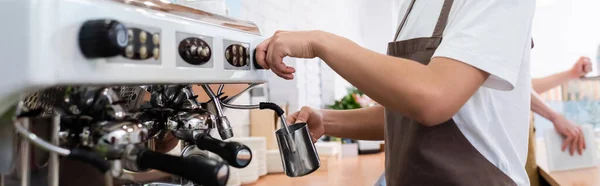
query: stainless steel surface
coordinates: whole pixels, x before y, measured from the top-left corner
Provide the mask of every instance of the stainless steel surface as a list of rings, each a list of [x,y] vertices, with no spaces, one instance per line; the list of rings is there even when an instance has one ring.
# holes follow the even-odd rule
[[[209,85],[205,84],[201,85],[207,94],[212,100],[209,104],[212,105],[215,110],[216,117],[215,124],[218,130],[220,137],[224,140],[233,137],[233,131],[229,122],[223,111],[220,98],[216,97],[216,96],[212,90]]]
[[[48,179],[48,185],[51,186],[59,186],[59,163],[58,154],[54,152],[50,152],[49,157]],[[57,115],[52,118],[52,128],[50,134],[50,140],[53,145],[58,146],[59,146],[59,141],[60,121],[60,116]]]
[[[104,155],[104,156],[117,158],[122,156],[128,145],[141,144],[147,139],[148,131],[145,127],[141,124],[130,122],[109,122],[101,122],[94,132],[98,134],[102,137],[96,140],[96,151]]]
[[[236,156],[236,160],[239,165],[248,165],[251,160],[252,160],[252,156],[251,152],[247,149],[243,149],[239,151],[238,152]]]
[[[123,119],[126,115],[125,109],[120,105],[118,104],[112,104],[120,100],[119,96],[118,95],[113,89],[109,88],[104,88],[102,92],[102,95],[106,97],[108,100],[114,113],[114,117],[117,119]]]
[[[289,128],[289,125],[287,123],[286,116],[284,115],[283,115],[279,116],[279,117],[282,124],[282,129],[284,129],[285,133],[290,134],[291,132]]]
[[[189,86],[184,88],[183,89],[183,93],[187,95],[186,96],[188,99],[189,104],[190,102],[191,108],[189,109],[196,109],[200,108],[200,105],[197,100],[192,98],[196,95],[193,92],[192,88]]]
[[[217,117],[216,120],[216,125],[218,129],[218,132],[221,138],[224,139],[228,139],[234,136],[233,131],[233,130],[227,117],[225,116],[221,116],[223,117]]]
[[[20,163],[21,173],[20,171],[21,179],[21,186],[29,186],[30,170],[29,172],[30,166],[30,160],[29,156],[30,154],[29,141],[25,139],[21,139],[23,140],[20,140],[20,152],[21,156],[20,159]],[[18,126],[24,130],[28,130],[29,126],[30,126],[29,119],[24,117],[21,121],[22,124],[18,124]],[[19,129],[18,127],[17,130]]]
[[[177,119],[184,125],[180,126],[170,127],[170,130],[172,130],[174,135],[180,139],[185,140],[193,140],[194,136],[201,133],[208,133],[211,128],[214,128],[213,123],[216,120],[214,115],[210,114],[209,112],[202,109],[198,109],[196,113],[181,112],[177,115]]]
[[[229,166],[221,166],[221,169],[220,167],[217,173],[217,180],[219,180],[228,179],[229,175]]]
[[[36,135],[28,131],[21,123],[27,123],[28,125],[28,118],[22,118],[20,119],[19,119],[15,122],[13,122],[13,125],[18,133],[25,139],[21,141],[25,141],[30,142],[40,148],[47,151],[56,153],[63,156],[70,154],[70,150],[59,147],[47,142],[40,138]]]
[[[234,19],[223,16],[184,6],[175,4],[170,2],[171,1],[159,0],[112,0],[114,1],[140,7],[147,8],[155,10],[188,18],[197,21],[218,26],[248,33],[256,35],[260,35],[260,32],[257,26],[252,22]]]
[[[195,145],[193,144],[189,145],[186,145],[181,152],[181,157],[198,156],[204,157],[207,158],[208,156],[208,152],[201,150]]]
[[[224,103],[222,103],[222,106],[227,108],[236,109],[259,109],[259,105],[235,105]]]
[[[218,89],[217,94],[218,95],[220,95],[221,94],[224,87],[224,84],[221,84]]]
[[[297,123],[289,126],[290,131],[289,135],[283,128],[276,131],[276,137],[278,142],[280,154],[286,175],[290,177],[300,177],[312,173],[320,167],[320,160],[313,143],[307,125],[304,123]],[[281,124],[285,124],[285,122]]]

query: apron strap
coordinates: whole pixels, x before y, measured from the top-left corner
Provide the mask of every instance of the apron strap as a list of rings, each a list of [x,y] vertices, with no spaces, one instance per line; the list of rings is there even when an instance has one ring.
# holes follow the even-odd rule
[[[404,16],[402,21],[399,25],[397,29],[396,33],[392,41],[396,41],[407,20],[408,16],[412,10],[416,1],[417,0],[412,0],[407,11]]]
[[[448,20],[453,4],[454,0],[444,0],[444,1],[437,23],[433,32],[433,37],[442,37],[445,29],[447,25]]]

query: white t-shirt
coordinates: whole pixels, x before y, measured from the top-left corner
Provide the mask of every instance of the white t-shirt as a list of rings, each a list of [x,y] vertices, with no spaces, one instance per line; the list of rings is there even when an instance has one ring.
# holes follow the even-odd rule
[[[535,9],[535,0],[455,0],[452,8],[442,42],[434,56],[451,58],[468,64],[491,74],[489,78],[457,113],[452,117],[463,134],[480,153],[521,186],[529,185],[529,179],[524,168],[528,149],[528,134],[530,106],[530,94],[531,86],[530,69],[531,27]],[[416,2],[404,28],[396,40],[403,40],[421,37],[431,37],[442,7],[443,0],[424,0]],[[400,22],[404,16],[412,0],[404,0],[400,10]]]

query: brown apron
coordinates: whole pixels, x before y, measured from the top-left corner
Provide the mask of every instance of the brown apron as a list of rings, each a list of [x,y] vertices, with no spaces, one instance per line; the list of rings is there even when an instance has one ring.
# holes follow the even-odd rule
[[[516,185],[515,182],[478,152],[465,137],[452,119],[434,127],[427,127],[418,123],[414,120],[390,109],[385,108],[385,127],[386,181],[388,185],[416,185],[423,186],[438,185],[499,186]],[[412,60],[427,65],[441,41],[454,0],[445,0],[432,37],[417,38],[403,41],[396,41],[388,44],[388,55]],[[413,0],[396,33],[395,40],[402,29],[412,9],[416,0]]]

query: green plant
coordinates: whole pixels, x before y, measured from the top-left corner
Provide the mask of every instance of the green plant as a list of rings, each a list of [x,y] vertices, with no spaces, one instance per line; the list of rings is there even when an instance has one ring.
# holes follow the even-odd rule
[[[335,101],[333,105],[328,105],[327,108],[332,109],[339,110],[343,110],[356,109],[361,108],[361,106],[356,100],[354,95],[362,95],[364,94],[357,89],[355,88],[349,88],[348,90],[348,94],[345,96],[340,100]]]

